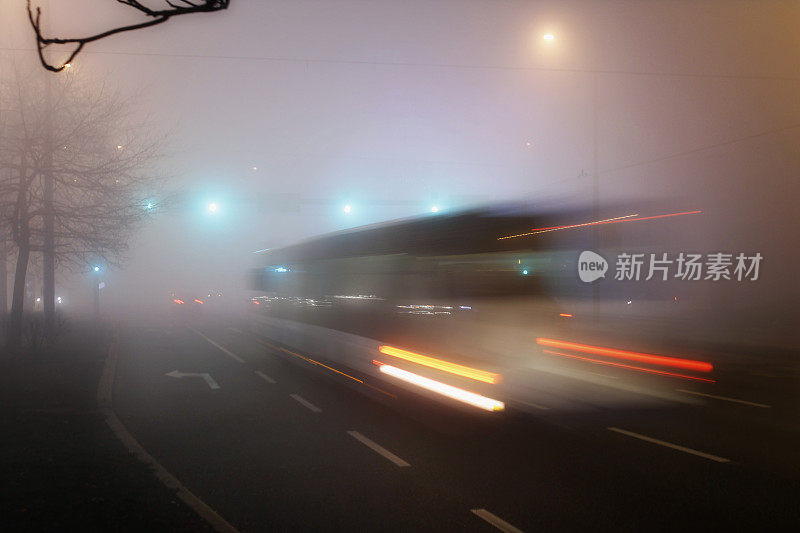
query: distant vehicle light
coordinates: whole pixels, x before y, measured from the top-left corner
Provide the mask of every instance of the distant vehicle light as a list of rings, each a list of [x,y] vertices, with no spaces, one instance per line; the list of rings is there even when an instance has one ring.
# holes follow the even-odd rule
[[[549,41],[553,41],[555,37],[554,36],[553,34],[545,34],[544,36],[543,34],[543,39]]]
[[[289,269],[285,267],[281,266],[274,269],[275,272],[281,272],[279,273],[288,272],[289,270]]]
[[[177,299],[173,299],[173,302],[180,305],[186,303],[183,300],[179,299],[175,298]]]
[[[526,269],[525,269],[521,271],[523,275],[528,275],[529,273],[530,272]]]
[[[192,300],[197,303],[202,305],[205,302],[201,301],[203,300],[197,299]]]

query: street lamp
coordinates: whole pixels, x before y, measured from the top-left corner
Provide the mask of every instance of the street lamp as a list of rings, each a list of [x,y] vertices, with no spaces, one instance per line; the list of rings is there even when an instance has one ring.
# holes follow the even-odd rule
[[[550,33],[548,33],[543,35],[543,39],[547,41],[553,41],[555,38],[554,34]]]
[[[351,213],[352,209],[351,205],[348,204],[344,206],[343,210],[345,214],[347,214]]]
[[[101,271],[101,267],[97,265],[96,265],[92,267],[93,272],[97,273]]]
[[[431,210],[432,213],[438,213],[439,211],[439,207],[437,205],[433,205],[430,210]]]
[[[212,214],[215,214],[218,210],[218,204],[214,202],[210,202],[207,207],[208,211]]]

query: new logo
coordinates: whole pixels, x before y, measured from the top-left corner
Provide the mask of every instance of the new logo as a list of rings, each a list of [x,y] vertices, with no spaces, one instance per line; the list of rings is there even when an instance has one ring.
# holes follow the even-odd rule
[[[603,257],[596,253],[591,251],[584,251],[579,255],[578,266],[578,273],[581,281],[589,283],[594,281],[600,278],[604,278],[608,268],[608,263]]]

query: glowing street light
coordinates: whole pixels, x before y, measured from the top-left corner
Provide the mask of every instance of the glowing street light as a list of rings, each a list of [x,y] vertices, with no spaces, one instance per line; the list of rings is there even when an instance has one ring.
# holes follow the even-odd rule
[[[351,205],[348,204],[344,206],[343,210],[345,214],[347,214],[351,213],[352,209]]]
[[[101,267],[98,265],[96,265],[92,267],[93,272],[97,273],[101,271]]]
[[[212,202],[208,204],[207,208],[210,213],[215,214],[218,210],[218,204],[214,202]]]
[[[431,212],[434,213],[438,213],[439,211],[439,207],[437,205],[433,205],[431,208]]]
[[[548,33],[543,35],[543,39],[547,41],[553,41],[555,38],[554,34],[550,33]]]

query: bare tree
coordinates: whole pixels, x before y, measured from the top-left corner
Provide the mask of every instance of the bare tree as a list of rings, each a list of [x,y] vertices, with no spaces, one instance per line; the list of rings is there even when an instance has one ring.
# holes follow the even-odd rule
[[[138,223],[148,215],[147,203],[156,193],[157,182],[147,170],[160,154],[160,139],[154,139],[120,95],[104,89],[93,89],[79,82],[79,72],[75,72],[53,83],[38,76],[16,81],[14,85],[5,89],[3,100],[11,105],[5,114],[6,132],[0,139],[0,214],[10,229],[11,240],[17,249],[17,261],[7,342],[11,348],[19,345],[26,273],[32,252],[42,252],[43,257],[50,255],[60,269],[87,270],[95,261],[117,266],[126,250],[128,239]],[[47,188],[48,175],[52,180],[49,200]],[[43,97],[49,90],[50,98]]]
[[[169,7],[165,9],[155,9],[148,6],[146,2],[134,0],[115,0],[120,3],[129,6],[150,18],[143,22],[114,28],[100,33],[84,37],[67,38],[55,37],[45,37],[42,32],[41,21],[41,8],[37,7],[34,14],[30,0],[28,0],[27,8],[30,22],[36,36],[39,57],[44,68],[53,72],[60,72],[76,58],[86,44],[120,33],[145,28],[163,23],[175,16],[197,13],[220,11],[228,8],[230,0],[163,0]],[[44,57],[44,49],[53,44],[71,44],[76,46],[65,61],[56,66],[50,64]]]

